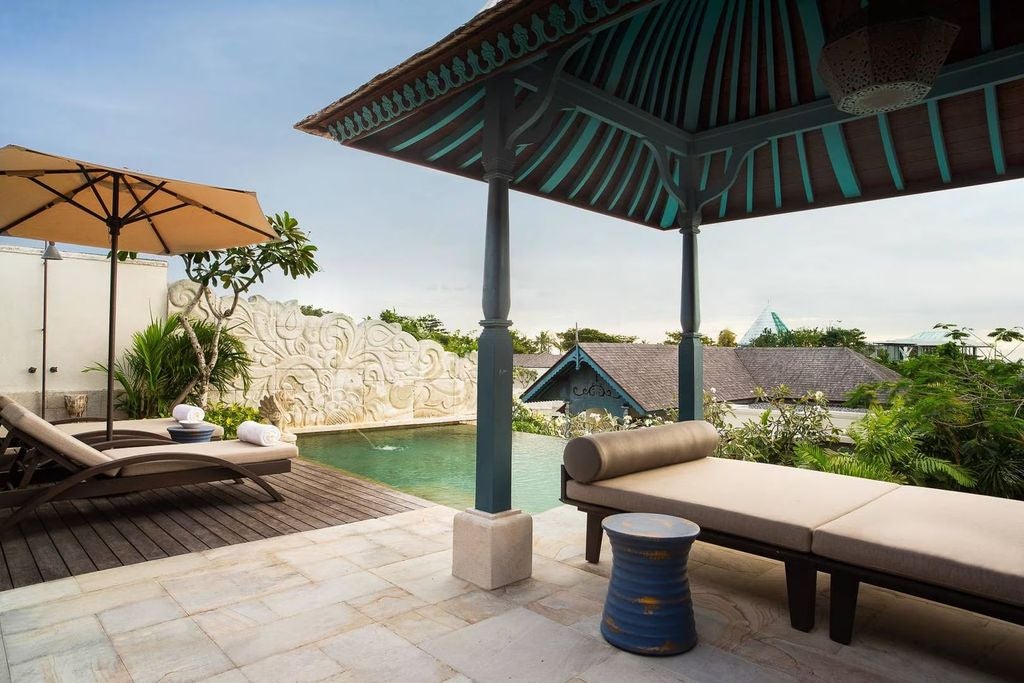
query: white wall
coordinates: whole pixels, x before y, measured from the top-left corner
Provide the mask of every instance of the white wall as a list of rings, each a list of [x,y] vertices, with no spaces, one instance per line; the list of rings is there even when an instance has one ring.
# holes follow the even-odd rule
[[[98,361],[106,363],[109,293],[109,261],[101,255],[74,253],[61,246],[62,260],[49,263],[49,320],[47,366],[58,366],[58,372],[47,374],[47,418],[65,417],[63,398],[64,393],[89,393],[89,414],[102,414],[104,403],[105,376],[101,373],[83,373],[81,369]],[[0,393],[9,394],[32,409],[38,409],[41,375],[46,369],[41,367],[43,266],[41,250],[0,245],[0,376]],[[129,340],[132,333],[147,325],[152,317],[163,318],[167,311],[167,267],[165,261],[141,259],[119,264],[117,339],[119,353]],[[39,368],[34,375],[27,372],[30,365]]]

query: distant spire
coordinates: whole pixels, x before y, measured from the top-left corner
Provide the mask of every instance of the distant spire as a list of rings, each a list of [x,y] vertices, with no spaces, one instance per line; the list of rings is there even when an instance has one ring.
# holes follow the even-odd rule
[[[737,344],[741,346],[745,346],[749,345],[763,333],[766,329],[775,333],[779,334],[790,331],[788,327],[783,321],[780,315],[772,309],[770,303],[768,304],[757,317]]]

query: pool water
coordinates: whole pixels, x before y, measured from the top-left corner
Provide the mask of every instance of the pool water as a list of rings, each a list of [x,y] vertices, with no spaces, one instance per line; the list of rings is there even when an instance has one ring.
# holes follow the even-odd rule
[[[301,435],[298,446],[303,457],[344,470],[357,476],[375,481],[428,500],[459,509],[474,506],[476,429],[474,425],[446,425],[396,429]],[[559,505],[560,469],[565,441],[552,437],[513,432],[512,506],[534,514]]]

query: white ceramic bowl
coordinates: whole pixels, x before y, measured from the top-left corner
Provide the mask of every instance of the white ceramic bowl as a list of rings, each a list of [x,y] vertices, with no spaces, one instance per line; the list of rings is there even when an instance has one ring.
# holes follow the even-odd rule
[[[199,429],[204,425],[204,421],[180,421],[179,424],[183,428],[191,430],[195,430]]]

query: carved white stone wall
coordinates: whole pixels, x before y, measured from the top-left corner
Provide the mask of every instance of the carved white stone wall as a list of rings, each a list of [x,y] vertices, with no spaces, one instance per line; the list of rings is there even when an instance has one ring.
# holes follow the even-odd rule
[[[287,421],[290,426],[315,426],[474,415],[476,406],[477,354],[464,357],[448,352],[433,341],[418,340],[401,330],[400,326],[377,320],[356,321],[338,312],[320,317],[302,315],[298,302],[275,302],[258,295],[241,302],[229,322],[232,333],[243,341],[253,361],[253,383],[247,394],[239,386],[234,392],[220,396],[221,400],[257,406],[263,397],[277,390],[289,390],[296,399]],[[169,286],[169,313],[181,312],[198,285],[184,279]],[[210,313],[204,300],[192,314],[206,319]]]

